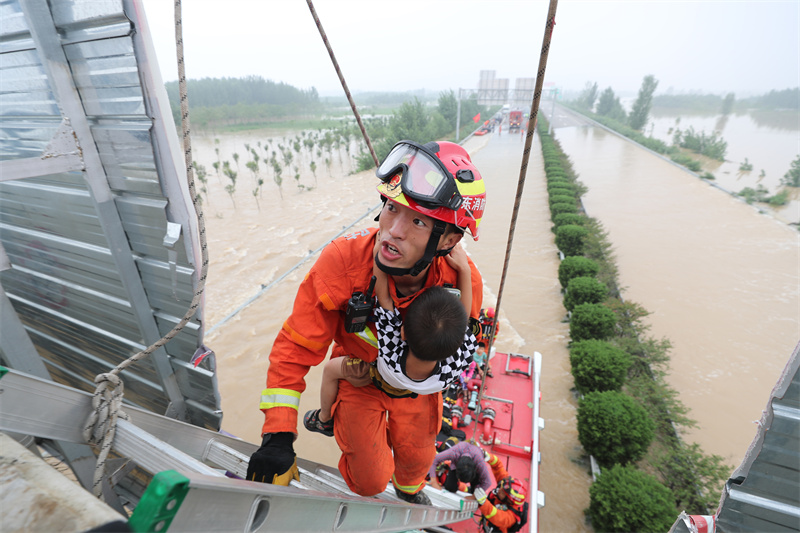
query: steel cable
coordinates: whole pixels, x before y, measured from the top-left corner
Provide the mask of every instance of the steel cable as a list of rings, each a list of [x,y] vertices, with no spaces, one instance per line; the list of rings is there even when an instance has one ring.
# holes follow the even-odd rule
[[[550,0],[549,8],[540,56],[534,92],[534,97],[532,102],[518,183],[510,225],[502,273],[495,306],[495,325],[488,340],[486,349],[487,359],[487,370],[483,374],[477,402],[482,401],[488,372],[488,363],[495,335],[496,325],[499,321],[499,313],[510,260],[510,256],[517,219],[525,182],[529,157],[538,113],[550,44],[554,27],[558,0]],[[474,444],[475,435],[478,431],[478,417],[476,417],[472,440]]]
[[[379,161],[368,136],[351,94],[345,80],[328,39],[314,8],[312,0],[306,0],[313,18],[328,52],[352,110],[356,119],[376,167],[379,166]]]

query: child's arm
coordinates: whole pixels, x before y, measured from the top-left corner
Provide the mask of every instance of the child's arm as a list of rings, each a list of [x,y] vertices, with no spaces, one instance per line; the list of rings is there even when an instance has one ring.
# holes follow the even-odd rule
[[[447,262],[453,269],[457,271],[458,275],[457,287],[461,293],[461,302],[469,316],[471,311],[472,303],[472,291],[471,270],[468,261],[466,252],[461,245],[456,245],[446,257]]]
[[[375,289],[375,295],[378,300],[378,304],[384,309],[388,311],[393,311],[394,309],[393,301],[389,292],[389,286],[388,275],[378,268],[376,264],[373,264],[373,274],[376,278]]]

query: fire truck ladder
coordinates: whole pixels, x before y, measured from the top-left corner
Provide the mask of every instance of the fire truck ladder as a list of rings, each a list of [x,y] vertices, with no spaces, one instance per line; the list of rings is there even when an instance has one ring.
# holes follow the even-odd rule
[[[411,505],[397,498],[390,482],[386,491],[372,498],[358,496],[349,490],[338,471],[327,466],[299,459],[300,481],[285,487],[244,481],[249,459],[258,446],[242,440],[126,405],[127,420],[119,419],[112,449],[121,457],[118,469],[107,468],[103,489],[116,491],[131,506],[135,504],[132,514],[126,509],[117,509],[132,531],[302,531],[383,532],[428,528],[460,521],[470,517],[478,505],[473,501],[466,501],[453,494],[426,487],[426,492],[434,506]],[[43,439],[85,444],[82,429],[92,409],[91,394],[0,366],[0,430]],[[153,478],[144,482],[132,480],[136,471]],[[144,491],[137,495],[136,486]]]

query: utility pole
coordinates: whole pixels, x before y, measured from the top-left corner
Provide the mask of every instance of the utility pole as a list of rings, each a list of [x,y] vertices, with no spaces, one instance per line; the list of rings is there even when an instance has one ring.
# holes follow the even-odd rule
[[[460,126],[461,104],[461,88],[459,88],[457,92],[457,106],[456,129],[456,133],[455,138],[457,143],[459,142],[460,132]]]
[[[551,112],[551,116],[550,120],[548,124],[548,134],[550,134],[552,129],[552,125],[554,117],[554,113],[556,100],[559,90],[557,87],[553,87],[550,92],[553,99],[552,107]]]

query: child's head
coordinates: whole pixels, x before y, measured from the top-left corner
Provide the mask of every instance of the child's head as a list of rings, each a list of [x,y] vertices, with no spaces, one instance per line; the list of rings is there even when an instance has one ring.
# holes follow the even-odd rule
[[[435,286],[427,289],[414,300],[409,306],[403,322],[404,337],[411,352],[418,358],[425,361],[439,361],[453,355],[462,344],[467,326],[467,314],[459,298],[449,291],[442,287]]]

